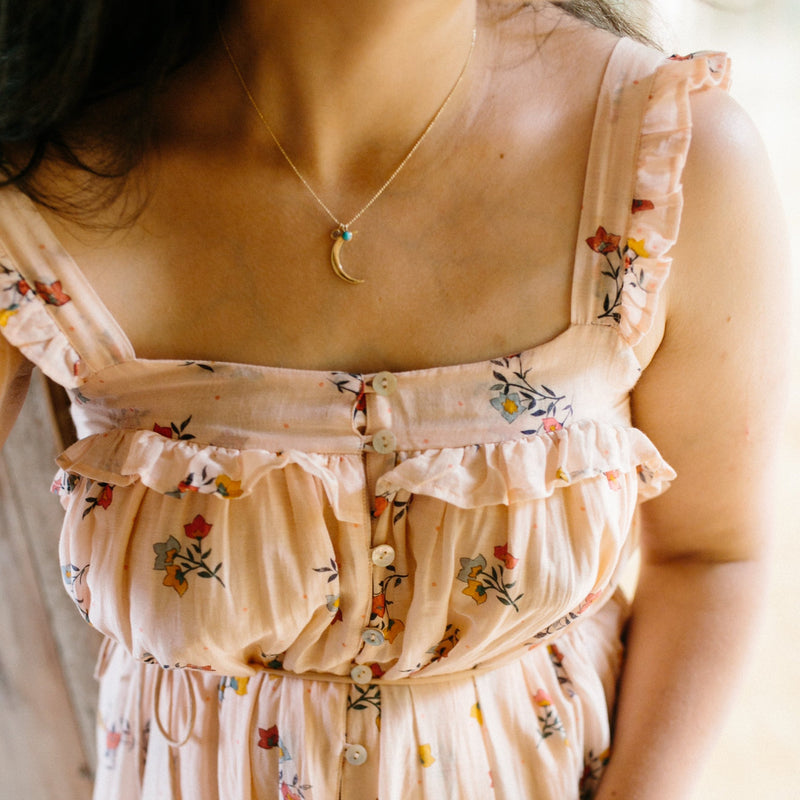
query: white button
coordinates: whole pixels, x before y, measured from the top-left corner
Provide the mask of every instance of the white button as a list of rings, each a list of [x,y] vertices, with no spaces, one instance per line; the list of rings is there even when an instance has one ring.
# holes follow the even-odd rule
[[[348,763],[356,766],[364,764],[367,759],[367,751],[362,745],[356,744],[348,744],[345,748],[345,758]]]
[[[373,677],[373,673],[370,667],[363,665],[358,665],[351,668],[350,675],[354,683],[362,685],[370,683]]]
[[[367,628],[362,631],[361,638],[367,644],[374,646],[378,646],[383,644],[385,640],[383,633],[379,630],[374,628]]]
[[[371,559],[375,566],[384,567],[390,566],[394,562],[395,556],[395,550],[391,546],[384,544],[376,547],[372,550]]]
[[[396,448],[396,438],[392,431],[384,429],[377,432],[373,437],[372,445],[375,451],[382,454],[386,454],[394,452]]]
[[[384,396],[389,396],[395,392],[397,387],[397,380],[395,376],[389,372],[383,371],[376,374],[373,379],[372,384],[374,391],[378,394]]]

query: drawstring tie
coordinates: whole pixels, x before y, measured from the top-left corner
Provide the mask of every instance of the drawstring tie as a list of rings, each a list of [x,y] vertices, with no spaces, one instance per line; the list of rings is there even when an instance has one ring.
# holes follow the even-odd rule
[[[189,700],[189,718],[184,735],[180,737],[170,735],[162,722],[160,712],[162,683],[165,669],[159,668],[155,681],[154,718],[159,732],[172,747],[179,748],[186,744],[193,732],[196,716],[196,702],[195,691],[191,680],[184,670],[178,670],[179,675],[185,682],[188,688]]]

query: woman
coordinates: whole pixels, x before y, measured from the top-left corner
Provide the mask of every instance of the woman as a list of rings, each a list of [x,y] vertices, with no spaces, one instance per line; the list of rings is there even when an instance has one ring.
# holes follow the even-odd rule
[[[98,798],[489,798],[686,798],[756,625],[770,515],[769,464],[782,404],[784,303],[771,290],[786,246],[762,149],[745,116],[726,96],[727,62],[717,55],[670,61],[617,33],[624,27],[601,3],[480,3],[470,0],[305,3],[240,0],[184,23],[161,2],[161,27],[131,40],[186,59],[160,82],[111,34],[131,29],[118,20],[102,30],[96,64],[87,88],[46,123],[7,114],[5,160],[15,184],[1,193],[3,423],[10,426],[31,361],[70,389],[80,441],[61,456],[56,488],[67,511],[60,555],[65,582],[81,612],[109,638],[100,659]],[[643,556],[638,588],[630,611],[616,586],[637,543]],[[145,98],[107,64],[135,58]],[[771,279],[747,280],[750,264],[765,262]]]

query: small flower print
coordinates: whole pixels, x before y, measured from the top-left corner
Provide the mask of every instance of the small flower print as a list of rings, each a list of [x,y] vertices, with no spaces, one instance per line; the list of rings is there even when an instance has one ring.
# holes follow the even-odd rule
[[[382,632],[386,640],[391,644],[404,629],[404,623],[400,620],[392,618],[389,607],[394,603],[388,598],[391,591],[399,587],[409,575],[398,573],[395,565],[390,565],[384,568],[385,575],[380,580],[376,580],[374,585],[370,621],[370,626],[376,628]]]
[[[539,689],[534,696],[534,701],[540,706],[547,706],[552,705],[552,700],[548,693],[544,689]]]
[[[516,581],[507,584],[505,580],[505,571],[513,569],[518,563],[519,559],[509,552],[507,544],[494,547],[494,556],[503,566],[494,566],[488,571],[486,558],[481,554],[474,558],[460,557],[461,568],[456,579],[467,584],[462,593],[472,598],[478,605],[485,602],[489,592],[494,592],[498,601],[505,605],[513,607],[519,613],[518,601],[523,597],[523,592],[513,598],[509,590],[515,586]]]
[[[452,624],[448,623],[446,627],[444,637],[433,647],[426,652],[432,655],[431,663],[433,663],[447,657],[458,642],[461,634],[461,629]]]
[[[621,491],[622,485],[620,479],[621,475],[620,470],[616,469],[605,472],[604,474],[607,480],[609,488],[613,491]]]
[[[384,617],[386,610],[386,599],[384,593],[380,593],[373,596],[371,616],[374,617]]]
[[[634,252],[637,256],[645,258],[649,257],[648,251],[646,249],[644,240],[635,240],[630,238],[627,240],[628,248]]]
[[[491,399],[491,403],[494,408],[499,411],[506,421],[513,422],[524,410],[520,397],[517,393],[513,393],[497,396]]]
[[[163,585],[175,589],[179,596],[183,596],[188,588],[188,583],[185,578],[183,573],[178,565],[172,564],[168,564],[164,567],[167,573],[163,580]]]
[[[551,644],[547,646],[547,651],[552,665],[560,686],[571,697],[575,696],[575,692],[571,681],[564,667],[564,655],[557,646],[556,644]]]
[[[595,796],[596,790],[605,768],[610,760],[610,751],[608,748],[599,754],[595,754],[591,748],[586,754],[584,758],[584,768],[579,785],[579,800],[590,800]]]
[[[109,726],[104,724],[103,727],[105,731],[105,746],[102,758],[105,764],[109,768],[114,768],[116,761],[118,752],[124,749],[130,751],[135,747],[135,739],[132,727],[129,720],[124,718],[120,718]]]
[[[179,424],[172,422],[167,426],[163,426],[155,422],[153,426],[153,431],[166,438],[180,440],[190,440],[195,438],[194,434],[187,433],[186,430],[192,419],[192,414]]]
[[[378,496],[374,498],[374,501],[372,515],[373,518],[378,518],[385,511],[389,504],[387,497],[383,496]]]
[[[575,610],[569,612],[535,635],[536,640],[548,638],[567,627],[579,618],[602,594],[602,592],[593,592],[588,595]]]
[[[207,523],[203,516],[199,514],[190,522],[184,525],[184,532],[187,537],[198,540],[205,538],[210,532],[213,526],[209,523]]]
[[[264,750],[277,750],[279,764],[285,765],[279,770],[278,779],[282,800],[304,800],[305,796],[304,792],[312,787],[308,785],[301,785],[297,774],[295,773],[291,781],[287,780],[286,764],[293,760],[291,755],[281,739],[276,724],[268,728],[258,728],[259,739],[257,745]]]
[[[477,701],[470,709],[470,717],[476,719],[479,725],[483,726],[483,718],[480,705]]]
[[[82,568],[70,563],[71,564],[61,565],[62,577],[63,583],[86,622],[90,622],[88,610],[90,593],[87,583],[87,576],[90,564],[86,563]]]
[[[519,559],[509,553],[507,544],[494,547],[494,557],[504,562],[505,568],[511,570],[517,565]]]
[[[49,284],[39,281],[35,281],[34,283],[37,293],[48,305],[61,306],[71,301],[71,297],[63,292],[61,281],[55,281]]]
[[[634,199],[632,202],[631,213],[634,214],[642,211],[651,210],[655,208],[654,204],[650,200],[638,199]]]
[[[366,384],[361,374],[340,372],[333,372],[330,380],[337,389],[338,393],[349,393],[354,395],[355,401],[353,408],[353,418],[355,422],[360,423],[366,422],[364,417],[366,410]]]
[[[418,746],[418,752],[421,765],[426,768],[431,766],[436,761],[431,752],[431,744],[423,744]]]
[[[0,327],[6,327],[10,320],[19,310],[24,302],[31,302],[35,294],[30,285],[18,271],[0,263],[0,296],[2,304],[0,308]]]
[[[101,482],[97,484],[100,490],[96,496],[84,498],[89,505],[84,510],[81,517],[84,518],[92,512],[97,506],[105,510],[111,505],[113,498],[113,494],[114,486],[110,484]]]
[[[618,248],[621,238],[621,236],[607,232],[604,227],[599,226],[594,236],[589,237],[586,241],[590,248],[594,251],[605,255],[614,251]]]
[[[543,689],[539,689],[533,697],[534,701],[539,708],[537,715],[540,727],[541,742],[557,733],[565,740],[566,734],[563,725],[553,705],[552,697]]]
[[[220,679],[218,690],[218,699],[222,703],[226,689],[232,689],[237,696],[246,696],[248,689],[249,677],[244,677],[226,676]]]
[[[272,749],[279,746],[280,740],[277,725],[274,725],[267,729],[262,728],[258,728],[259,738],[258,746],[265,749]]]
[[[608,318],[620,323],[621,315],[618,309],[622,304],[622,297],[625,287],[645,292],[645,274],[643,269],[636,270],[635,263],[639,257],[648,258],[648,252],[644,240],[627,239],[624,248],[621,246],[622,236],[607,232],[601,225],[594,236],[587,238],[586,242],[591,249],[604,257],[606,264],[601,274],[611,279],[614,283],[613,295],[606,292],[603,303],[603,312],[597,316],[598,320]],[[633,200],[632,211],[643,210],[653,205],[649,200]]]
[[[523,369],[521,354],[500,359],[492,360],[491,363],[498,368],[493,371],[493,375],[499,382],[491,387],[491,391],[499,393],[490,399],[491,404],[507,422],[511,423],[523,415],[535,418],[537,427],[520,431],[527,436],[545,431],[560,430],[572,416],[573,410],[564,395],[560,395],[544,384],[535,384],[528,379],[532,369]]]
[[[213,528],[213,524],[207,522],[203,516],[198,514],[193,520],[183,526],[185,536],[193,542],[183,550],[180,542],[172,535],[166,541],[155,543],[153,549],[156,555],[154,569],[167,572],[162,585],[173,588],[182,598],[189,586],[186,576],[193,572],[199,577],[206,579],[215,578],[224,588],[224,584],[218,573],[223,565],[219,563],[213,568],[205,561],[211,555],[211,549],[204,550],[202,544]]]
[[[240,497],[243,493],[241,486],[241,481],[235,481],[225,474],[221,474],[216,481],[216,489],[217,493],[226,498],[235,498]]]
[[[188,493],[217,494],[226,499],[234,499],[241,496],[245,492],[241,487],[241,481],[236,481],[225,474],[214,476],[209,476],[207,467],[204,467],[199,475],[193,472],[188,474],[173,490],[164,493],[168,496],[178,498]]]
[[[479,581],[475,579],[469,579],[467,582],[467,587],[461,591],[462,593],[472,598],[479,605],[484,603],[488,598],[486,587]]]

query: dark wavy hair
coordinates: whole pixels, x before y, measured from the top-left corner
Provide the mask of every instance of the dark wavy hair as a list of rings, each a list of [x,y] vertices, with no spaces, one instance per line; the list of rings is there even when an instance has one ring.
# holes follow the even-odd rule
[[[129,3],[113,0],[0,0],[0,170],[5,178],[0,184],[14,184],[35,201],[63,211],[70,205],[66,197],[54,198],[37,189],[34,178],[44,159],[57,159],[93,176],[122,179],[136,164],[145,150],[152,123],[152,99],[168,75],[202,49],[215,33],[216,19],[223,15],[230,0],[193,0],[189,14],[181,0],[139,0]],[[641,26],[619,10],[619,0],[552,0],[554,5],[601,28],[646,41],[647,37]]]

